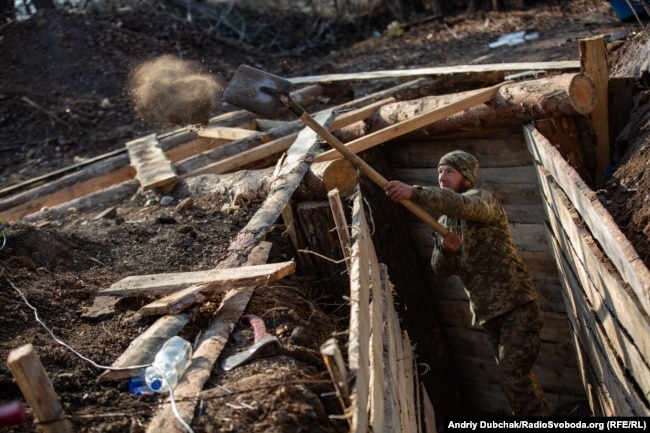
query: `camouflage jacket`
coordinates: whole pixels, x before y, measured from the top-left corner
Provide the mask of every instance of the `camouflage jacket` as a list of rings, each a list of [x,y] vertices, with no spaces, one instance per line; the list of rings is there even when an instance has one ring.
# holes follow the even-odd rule
[[[437,187],[421,187],[415,186],[411,200],[442,215],[438,221],[444,226],[461,235],[463,240],[463,248],[455,254],[444,253],[441,246],[441,237],[434,233],[436,243],[431,260],[431,265],[435,273],[442,277],[459,274],[469,298],[474,321],[480,325],[525,303],[538,298],[530,276],[513,240],[505,210],[495,196],[488,192],[478,189],[471,189],[463,193],[456,193],[451,190]]]

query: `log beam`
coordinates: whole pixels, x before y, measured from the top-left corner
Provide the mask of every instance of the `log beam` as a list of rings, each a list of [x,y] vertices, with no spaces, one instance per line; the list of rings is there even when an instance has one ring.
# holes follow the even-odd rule
[[[541,119],[574,116],[590,111],[589,104],[593,110],[596,98],[588,93],[596,87],[587,85],[590,78],[582,74],[576,79],[577,74],[562,74],[535,80],[505,84],[498,89],[489,103],[471,106],[463,111],[441,119],[436,119],[431,123],[410,133],[409,138],[427,138],[431,136],[472,129],[494,129],[515,126]],[[369,130],[376,131],[399,124],[427,112],[438,110],[466,97],[469,92],[464,93],[427,97],[416,100],[389,104],[379,109],[374,117],[369,119]],[[573,80],[579,80],[579,85]]]

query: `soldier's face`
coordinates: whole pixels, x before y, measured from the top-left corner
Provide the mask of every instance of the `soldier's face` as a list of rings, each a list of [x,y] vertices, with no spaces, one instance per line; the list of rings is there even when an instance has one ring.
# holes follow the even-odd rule
[[[461,192],[467,190],[471,186],[468,180],[457,170],[453,167],[449,165],[442,165],[438,167],[438,181],[441,188],[445,188],[450,189],[456,192]]]

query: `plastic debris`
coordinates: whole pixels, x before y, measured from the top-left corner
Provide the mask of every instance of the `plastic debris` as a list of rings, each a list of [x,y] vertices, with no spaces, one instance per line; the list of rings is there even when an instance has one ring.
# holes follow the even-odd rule
[[[503,46],[513,46],[522,44],[527,41],[537,39],[539,36],[538,32],[532,32],[527,34],[526,31],[521,31],[517,32],[511,33],[501,36],[497,41],[492,42],[488,44],[490,48],[495,48]]]

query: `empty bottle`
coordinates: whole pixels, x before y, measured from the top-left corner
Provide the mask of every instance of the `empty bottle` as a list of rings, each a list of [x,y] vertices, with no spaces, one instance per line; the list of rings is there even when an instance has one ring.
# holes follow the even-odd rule
[[[155,392],[162,393],[166,392],[173,388],[189,364],[192,353],[192,348],[189,342],[178,336],[174,336],[167,341],[165,343],[156,355],[152,365],[146,368],[145,373],[145,381],[148,387]]]
[[[153,393],[151,389],[146,383],[145,379],[145,375],[143,372],[140,376],[134,377],[129,378],[129,390],[132,394],[137,395],[145,395]]]

